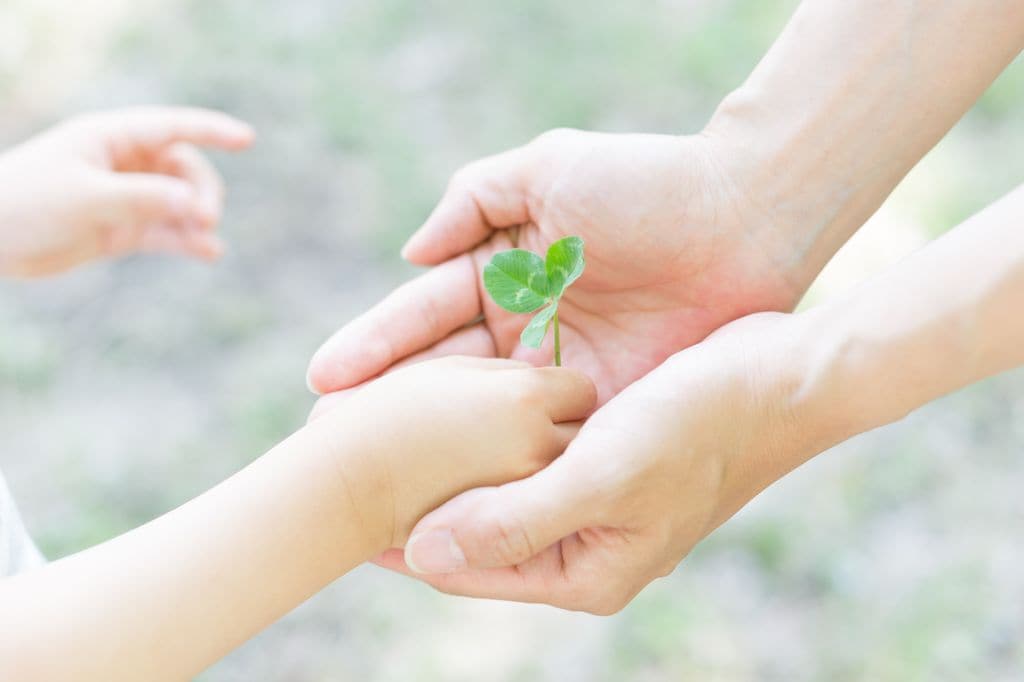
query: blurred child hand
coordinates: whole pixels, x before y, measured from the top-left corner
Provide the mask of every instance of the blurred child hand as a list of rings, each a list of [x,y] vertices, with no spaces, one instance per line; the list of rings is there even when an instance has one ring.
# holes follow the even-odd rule
[[[239,151],[250,144],[254,134],[249,126],[222,113],[199,109],[172,108],[137,108],[79,116],[61,124],[0,155],[0,275],[35,277],[60,272],[93,259],[139,251],[178,253],[208,260],[219,257],[223,245],[213,233],[222,213],[223,189],[219,174],[193,145]]]
[[[398,369],[354,392],[327,412],[322,412],[308,427],[330,440],[335,450],[343,448],[343,467],[357,473],[358,478],[344,472],[351,501],[365,521],[373,552],[403,545],[416,521],[437,505],[470,488],[504,483],[526,477],[545,467],[564,450],[596,403],[596,390],[591,380],[577,370],[551,367],[535,368],[518,360],[448,357]]]

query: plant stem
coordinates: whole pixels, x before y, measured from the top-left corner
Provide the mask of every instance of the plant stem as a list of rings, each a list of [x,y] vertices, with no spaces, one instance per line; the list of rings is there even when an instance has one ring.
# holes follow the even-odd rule
[[[560,339],[559,319],[557,309],[553,317],[554,352],[554,363],[556,367],[561,367]]]

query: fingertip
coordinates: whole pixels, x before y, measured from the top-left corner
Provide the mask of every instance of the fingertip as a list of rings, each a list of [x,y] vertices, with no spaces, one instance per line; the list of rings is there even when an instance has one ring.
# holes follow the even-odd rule
[[[415,240],[418,232],[412,235],[401,248],[400,254],[403,259],[413,264],[422,264],[417,261],[418,254],[418,249]]]
[[[307,389],[314,395],[321,395],[321,391],[318,390],[314,380],[313,365],[313,361],[311,360],[307,367],[305,379]],[[312,413],[310,417],[312,420]]]
[[[375,350],[379,345],[371,342],[366,343],[353,362],[345,340],[337,335],[323,344],[315,353],[308,364],[306,378],[307,386],[314,395],[323,395],[352,387],[373,376],[376,372],[378,366],[388,364],[378,359],[379,351]],[[357,374],[357,369],[365,369],[362,375]],[[365,371],[366,366],[371,371]]]
[[[401,257],[411,264],[423,266],[437,265],[445,259],[439,255],[437,249],[432,242],[432,231],[428,223],[415,232],[407,241],[401,250]]]
[[[574,368],[560,367],[543,367],[533,370],[541,375],[543,381],[548,387],[546,393],[549,414],[554,422],[576,421],[588,417],[598,405],[598,390],[592,379],[582,371]]]
[[[307,366],[306,379],[307,388],[315,395],[323,395],[329,392],[330,388],[326,377],[327,373],[327,368],[323,359],[324,349],[322,346],[314,355]]]
[[[235,118],[231,118],[233,126],[226,142],[234,149],[240,150],[250,147],[254,142],[256,138],[256,130],[248,123]]]
[[[252,125],[232,115],[219,110],[207,109],[187,109],[171,110],[171,115],[180,114],[180,120],[188,122],[195,125],[194,131],[200,144],[208,144],[232,151],[246,148],[254,142],[256,133]],[[203,129],[210,132],[209,138],[204,140]]]
[[[204,239],[196,240],[196,242],[193,253],[202,260],[211,263],[218,261],[223,257],[227,250],[227,244],[221,239],[213,235],[203,234]]]
[[[371,563],[390,570],[405,572],[409,569],[405,562],[403,549],[397,548],[391,548],[371,559]]]
[[[214,204],[207,200],[203,200],[195,204],[195,213],[199,226],[206,231],[214,230],[220,222],[222,215],[220,204]]]

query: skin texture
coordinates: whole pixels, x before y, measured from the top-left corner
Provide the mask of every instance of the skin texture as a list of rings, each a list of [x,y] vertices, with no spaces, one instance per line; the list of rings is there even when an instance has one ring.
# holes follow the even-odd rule
[[[237,151],[250,145],[254,134],[249,126],[221,113],[195,109],[152,108],[89,114],[67,121],[0,155],[0,184],[5,188],[0,203],[0,276],[35,277],[58,273],[90,260],[140,251],[177,253],[206,260],[217,259],[224,247],[213,231],[221,216],[224,186],[217,172],[197,150],[197,145]]]
[[[522,478],[540,470],[562,452],[596,403],[596,388],[579,370],[538,368],[511,359],[445,358],[396,372],[349,395],[344,406],[328,412],[218,486],[140,528],[36,570],[0,580],[0,678],[7,680],[187,680],[354,566],[407,539],[410,529],[429,509],[467,489]],[[253,136],[247,125],[215,112],[181,109],[150,109],[93,114],[67,122],[0,157],[0,177],[9,180],[0,198],[3,273],[30,277],[58,271],[101,257],[152,249],[212,258],[219,251],[212,233],[221,213],[222,185],[216,172],[189,143],[236,149],[247,145]]]
[[[932,6],[913,1],[806,0],[747,82],[725,99],[704,131],[696,136],[605,135],[555,130],[520,148],[472,164],[457,173],[434,212],[403,251],[414,262],[435,267],[329,338],[309,363],[309,385],[320,393],[344,391],[393,367],[446,353],[510,356],[545,364],[551,349],[531,352],[515,345],[523,320],[493,308],[479,290],[479,271],[495,250],[517,244],[540,252],[554,239],[574,233],[587,241],[588,268],[565,301],[565,362],[593,376],[602,405],[562,461],[507,490],[478,491],[451,502],[420,523],[403,556],[420,573],[461,575],[426,578],[448,592],[541,602],[605,613],[621,608],[646,582],[677,564],[695,542],[763,487],[796,464],[782,464],[773,453],[808,442],[831,443],[854,432],[842,427],[831,435],[810,418],[753,418],[749,402],[725,378],[748,384],[757,405],[791,400],[770,373],[762,379],[761,333],[749,336],[727,327],[693,349],[722,374],[719,380],[673,355],[735,319],[756,311],[788,311],[839,246],[873,213],[908,170],[939,140],[1024,45],[1024,5],[1008,0],[952,0]],[[728,467],[704,462],[708,452],[672,449],[668,443],[729,442],[728,429],[747,433],[731,449],[763,453]],[[663,483],[666,479],[690,491],[684,513]],[[610,508],[591,495],[594,471],[615,471],[599,487]],[[713,413],[693,404],[693,395],[721,396]],[[712,349],[738,346],[749,359],[728,358]],[[394,551],[381,560],[389,568],[407,569]],[[803,329],[803,323],[778,322],[761,332],[769,340],[775,326]],[[345,398],[344,392],[322,398],[317,411]],[[743,473],[715,486],[717,471]],[[601,438],[585,437],[593,423]],[[790,364],[803,357],[787,348]],[[721,486],[735,491],[718,500]],[[659,439],[635,429],[641,423]],[[831,414],[825,425],[844,421]]]
[[[344,573],[405,538],[417,519],[436,504],[472,487],[501,483],[537,472],[559,454],[578,431],[578,421],[593,409],[597,391],[578,370],[538,368],[507,359],[445,358],[393,373],[310,424],[228,480],[152,522],[112,540],[38,569],[0,582],[0,675],[5,680],[187,680]]]
[[[442,264],[405,286],[329,340],[310,362],[310,384],[321,392],[350,386],[439,340],[446,345],[437,351],[522,358],[541,365],[551,361],[552,339],[538,350],[518,346],[525,318],[499,309],[483,288],[481,274],[494,252],[517,246],[542,254],[559,237],[584,235],[587,264],[585,275],[566,291],[559,308],[564,364],[580,368],[596,380],[603,403],[680,348],[696,342],[727,321],[755,310],[792,308],[805,284],[787,281],[770,257],[770,235],[745,232],[744,225],[754,220],[740,212],[741,201],[714,163],[714,142],[703,136],[608,135],[560,129],[546,134],[524,148],[471,164],[456,174],[438,208],[403,251],[414,262]],[[444,259],[486,240],[469,253]]]
[[[423,576],[413,572],[399,549],[378,558],[381,565],[419,578],[447,593],[553,604],[604,615],[621,610],[649,581],[673,571],[679,558],[772,482],[827,448],[855,434],[897,420],[915,408],[964,385],[1024,363],[1024,323],[1017,312],[1024,287],[1024,186],[891,270],[870,281],[848,297],[799,314],[759,313],[726,325],[704,341],[673,356],[657,370],[630,386],[590,418],[561,458],[529,479],[464,493],[418,522],[416,530],[436,555],[453,541],[474,561],[474,570]],[[605,589],[589,590],[590,581],[601,581]]]

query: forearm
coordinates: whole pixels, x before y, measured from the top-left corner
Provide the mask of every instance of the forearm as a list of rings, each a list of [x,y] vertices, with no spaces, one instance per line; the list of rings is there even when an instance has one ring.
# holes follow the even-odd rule
[[[376,508],[365,503],[377,494],[367,453],[351,452],[339,460],[337,442],[326,448],[323,439],[337,436],[307,427],[225,482],[179,508],[129,533],[36,571],[0,582],[0,679],[144,680],[187,680],[357,564],[386,548],[375,518],[364,517]],[[360,488],[361,499],[351,498],[349,482]]]
[[[746,82],[724,100],[705,132],[727,148],[740,190],[773,220],[751,226],[763,241],[781,243],[778,259],[805,287],[844,242],[874,212],[899,181],[953,125],[1024,46],[1024,4],[1016,0],[947,0],[923,3],[912,0],[805,0],[776,42]]]
[[[806,388],[817,406],[816,419],[829,433],[832,441],[899,419],[908,412],[940,396],[991,375],[1024,363],[1024,316],[1020,313],[1024,294],[1024,185],[879,277],[870,280],[845,299],[805,312],[805,324],[815,331],[806,338],[815,346],[804,351],[809,361]]]

